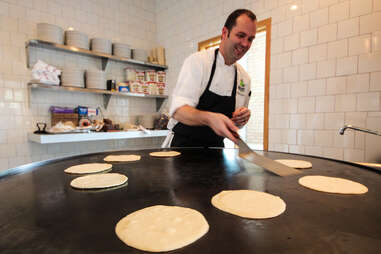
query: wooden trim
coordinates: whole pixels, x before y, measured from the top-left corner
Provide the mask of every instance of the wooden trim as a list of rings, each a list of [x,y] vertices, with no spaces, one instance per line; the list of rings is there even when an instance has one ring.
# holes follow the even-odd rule
[[[207,40],[199,42],[198,45],[198,51],[204,50],[209,48],[212,47],[219,45],[221,40],[221,35],[217,35],[219,36],[216,36]]]
[[[262,21],[258,22],[258,27],[262,28],[263,27],[265,28],[266,34],[266,46],[265,67],[265,86],[264,111],[263,144],[263,149],[264,151],[268,151],[268,147],[269,139],[268,141],[269,131],[269,95],[270,77],[270,73],[271,39],[271,18],[269,18]]]

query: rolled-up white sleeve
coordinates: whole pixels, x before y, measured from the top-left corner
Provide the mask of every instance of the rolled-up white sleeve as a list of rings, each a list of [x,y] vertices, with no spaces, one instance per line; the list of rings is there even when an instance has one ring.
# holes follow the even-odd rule
[[[169,110],[169,115],[172,116],[177,109],[185,105],[196,107],[199,101],[202,91],[202,78],[203,72],[202,61],[198,58],[192,55],[185,59],[184,63],[179,74],[178,80],[174,89],[171,100],[171,104]]]

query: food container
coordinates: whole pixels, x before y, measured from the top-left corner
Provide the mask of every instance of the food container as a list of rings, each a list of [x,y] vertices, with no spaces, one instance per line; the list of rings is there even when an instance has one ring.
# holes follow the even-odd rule
[[[127,83],[118,83],[117,87],[117,91],[120,92],[130,92],[129,84]]]
[[[135,69],[127,68],[125,68],[126,81],[136,81],[136,73]]]
[[[157,83],[158,90],[158,94],[160,95],[164,95],[165,93],[165,88],[166,84],[162,82],[157,82],[156,85]]]
[[[157,95],[159,94],[158,87],[156,82],[147,82],[148,84],[148,93],[151,95]]]
[[[142,82],[141,89],[141,93],[148,94],[149,94],[149,82]]]
[[[155,70],[146,70],[145,73],[145,79],[146,81],[155,82],[157,81],[157,74]]]
[[[107,90],[112,91],[116,91],[116,80],[107,80]]]
[[[39,40],[56,43],[59,44],[64,44],[64,32],[62,28],[56,25],[45,23],[38,23],[37,26],[37,39]]]
[[[138,81],[132,81],[130,84],[130,89],[131,93],[141,93],[142,89],[142,83]]]
[[[162,71],[158,71],[157,74],[157,82],[164,82],[165,84],[166,80],[166,72]]]
[[[136,80],[142,82],[146,81],[145,80],[145,72],[143,71],[136,71]]]

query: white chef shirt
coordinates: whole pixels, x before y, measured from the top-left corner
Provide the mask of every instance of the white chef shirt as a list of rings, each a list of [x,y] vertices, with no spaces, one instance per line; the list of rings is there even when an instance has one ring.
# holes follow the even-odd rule
[[[207,86],[210,76],[215,54],[215,49],[196,52],[185,59],[172,95],[169,113],[171,117],[168,124],[168,129],[172,129],[178,122],[172,116],[177,109],[182,106],[187,105],[194,107],[197,106],[200,98]],[[250,78],[246,71],[237,63],[230,65],[226,65],[222,53],[218,51],[215,73],[209,89],[212,92],[222,96],[231,96],[232,92],[235,73],[235,65],[237,68],[237,80],[236,103],[235,109],[248,106],[250,89]]]

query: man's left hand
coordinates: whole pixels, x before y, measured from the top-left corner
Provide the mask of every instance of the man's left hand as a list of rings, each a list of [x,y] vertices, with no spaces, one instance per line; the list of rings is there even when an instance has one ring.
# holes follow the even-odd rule
[[[242,107],[235,110],[232,115],[232,119],[231,119],[235,124],[236,126],[241,127],[245,125],[249,120],[251,115],[251,111],[247,108],[246,107]]]

